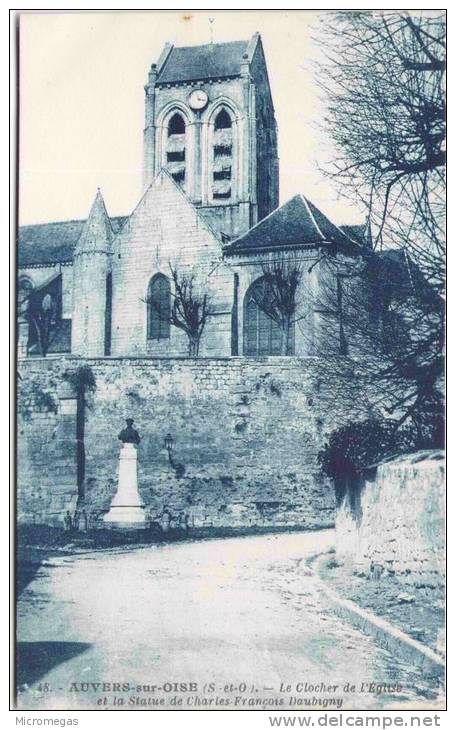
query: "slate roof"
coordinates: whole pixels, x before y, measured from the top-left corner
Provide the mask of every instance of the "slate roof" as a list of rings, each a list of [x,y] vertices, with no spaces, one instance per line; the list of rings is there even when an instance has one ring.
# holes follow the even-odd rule
[[[420,297],[430,301],[434,300],[441,301],[436,292],[417,265],[411,260],[404,248],[390,248],[375,252],[375,256],[377,261],[377,277],[384,287],[386,281],[388,285],[404,295],[408,295],[414,293]]]
[[[114,235],[111,224],[100,189],[98,189],[87,220],[85,223],[78,241],[76,251],[76,253],[109,250],[112,239]]]
[[[219,78],[240,75],[240,66],[243,54],[247,52],[249,41],[232,41],[234,42],[219,43],[188,47],[173,47],[166,59],[162,67],[158,69],[157,84],[184,81],[202,80],[209,78]]]
[[[366,226],[363,224],[358,225],[341,225],[340,228],[347,236],[360,243],[363,245],[366,243],[365,236],[365,230]]]
[[[67,221],[23,226],[19,227],[18,242],[18,268],[25,268],[29,266],[72,262],[74,249],[84,226],[86,220],[72,220]],[[126,216],[110,218],[114,233],[118,232],[127,218]]]
[[[235,240],[224,248],[225,253],[232,255],[253,252],[259,250],[273,250],[279,248],[292,248],[302,246],[316,246],[323,243],[333,243],[344,249],[359,249],[361,245],[336,226],[304,196],[296,195],[282,206],[278,208],[257,224],[245,234]]]

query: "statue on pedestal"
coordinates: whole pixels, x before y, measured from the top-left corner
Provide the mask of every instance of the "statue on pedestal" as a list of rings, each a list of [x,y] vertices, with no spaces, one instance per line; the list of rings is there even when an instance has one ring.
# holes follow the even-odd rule
[[[130,418],[126,418],[127,427],[122,430],[119,434],[118,438],[123,443],[140,444],[141,439],[137,430],[132,427],[134,420]]]
[[[117,491],[111,503],[109,512],[104,516],[103,521],[119,527],[143,527],[146,520],[144,506],[138,490],[137,467],[137,451],[136,446],[140,443],[141,439],[137,430],[133,428],[134,419],[126,419],[127,427],[120,432],[118,438],[122,443],[119,460],[118,483]]]

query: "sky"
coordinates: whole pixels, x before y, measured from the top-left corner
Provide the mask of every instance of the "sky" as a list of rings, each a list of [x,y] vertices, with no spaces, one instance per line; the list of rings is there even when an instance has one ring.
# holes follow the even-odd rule
[[[362,212],[339,196],[333,183],[324,177],[319,168],[332,154],[327,134],[321,127],[321,108],[315,81],[319,52],[312,39],[320,13],[308,11],[226,11],[142,12],[23,13],[20,18],[19,69],[20,82],[19,145],[19,216],[21,225],[59,220],[87,218],[97,187],[101,188],[110,215],[126,215],[132,211],[141,196],[142,136],[144,117],[144,89],[150,64],[156,62],[166,40],[178,45],[196,45],[211,42],[209,17],[213,18],[212,29],[214,42],[247,39],[258,30],[262,37],[278,124],[280,168],[280,204],[297,193],[303,193],[336,223],[357,223],[363,220]]]

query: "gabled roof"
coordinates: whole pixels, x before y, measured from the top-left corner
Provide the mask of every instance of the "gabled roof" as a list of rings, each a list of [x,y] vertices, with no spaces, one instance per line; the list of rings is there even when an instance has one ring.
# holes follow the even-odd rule
[[[84,226],[86,220],[72,220],[68,221],[22,226],[18,228],[18,264],[19,268],[25,268],[29,266],[72,262],[74,249]],[[115,234],[119,231],[127,218],[126,216],[110,218],[112,229]]]
[[[163,209],[159,196],[161,192],[166,191],[173,196],[172,205],[176,207],[178,206],[191,212],[191,218],[198,221],[198,227],[206,230],[211,236],[217,244],[219,251],[220,240],[218,234],[212,227],[210,223],[203,215],[200,209],[196,207],[182,187],[174,180],[172,176],[166,168],[162,167],[154,178],[149,186],[143,194],[137,205],[128,218],[128,226],[124,229],[130,231],[142,209],[149,208],[149,213],[153,211],[153,219],[156,221],[160,220],[168,226],[172,227],[173,231],[173,236],[177,224],[175,216],[169,216],[168,202]]]
[[[231,255],[268,250],[315,246],[326,243],[331,243],[344,249],[357,250],[361,249],[361,244],[347,235],[341,228],[337,227],[306,198],[302,195],[296,195],[282,206],[278,208],[257,224],[245,234],[224,248],[224,252]]]
[[[240,75],[240,67],[243,54],[247,52],[249,41],[231,41],[233,42],[218,43],[187,47],[176,47],[172,46],[163,63],[157,70],[157,84],[185,81],[201,80],[209,78],[219,78]]]

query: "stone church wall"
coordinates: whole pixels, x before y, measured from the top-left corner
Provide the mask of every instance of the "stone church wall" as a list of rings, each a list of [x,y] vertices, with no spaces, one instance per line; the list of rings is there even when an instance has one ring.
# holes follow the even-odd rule
[[[316,348],[315,340],[321,333],[317,330],[318,316],[315,312],[319,282],[319,266],[313,266],[318,257],[318,251],[309,253],[304,253],[299,260],[299,264],[302,268],[302,277],[296,295],[297,307],[296,322],[294,328],[294,353],[299,356],[312,356]],[[237,310],[238,346],[238,354],[243,354],[246,348],[245,337],[245,316],[246,296],[252,284],[264,275],[264,266],[269,260],[268,255],[255,254],[248,257],[233,256],[230,262],[233,270],[238,276],[238,306]]]
[[[81,359],[68,357],[60,359],[34,359],[20,363],[18,419],[18,521],[61,524],[65,509],[75,509],[77,498],[76,471],[76,400],[63,374],[88,365],[96,381],[95,391],[87,397],[85,428],[85,506],[93,516],[108,508],[115,490],[119,447],[117,436],[127,416],[133,417],[142,439],[139,450],[139,487],[151,521],[160,521],[167,510],[174,520],[186,519],[191,527],[299,527],[316,528],[334,524],[333,488],[320,474],[316,458],[326,432],[334,426],[335,417],[327,397],[330,384],[320,382],[317,358],[263,358],[160,359],[130,358]],[[169,432],[174,439],[173,456],[175,470],[171,467],[163,441]]]
[[[165,340],[147,340],[147,295],[149,282],[155,274],[160,273],[170,277],[170,264],[180,272],[196,274],[197,288],[210,294],[214,312],[202,336],[200,354],[205,356],[218,355],[231,355],[231,312],[233,292],[233,275],[227,266],[221,262],[221,245],[190,203],[167,174],[161,174],[154,182],[115,241],[113,248],[112,275],[113,298],[112,317],[112,355],[185,356],[189,346],[185,333],[175,327],[171,328],[170,338]]]

